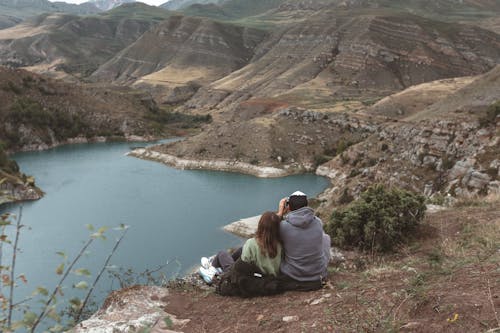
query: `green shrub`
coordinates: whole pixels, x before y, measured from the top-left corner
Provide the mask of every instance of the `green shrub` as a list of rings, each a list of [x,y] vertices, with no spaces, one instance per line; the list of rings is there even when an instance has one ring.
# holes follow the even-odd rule
[[[486,127],[490,125],[494,125],[497,117],[500,115],[500,101],[496,101],[498,102],[492,104],[487,110],[485,114],[479,120],[480,126],[482,127]]]
[[[353,143],[350,141],[346,141],[342,139],[338,142],[336,150],[336,154],[339,155],[341,154],[349,148]]]
[[[89,129],[88,125],[81,116],[60,110],[46,109],[39,103],[29,98],[19,98],[12,105],[6,117],[7,120],[15,124],[24,124],[39,129],[46,129],[47,127],[53,130],[56,138],[60,140],[78,136]]]
[[[5,151],[5,145],[1,140],[0,142],[0,169],[10,174],[19,172],[19,167],[17,163],[13,160],[9,159],[9,158]]]
[[[353,202],[344,209],[334,211],[330,220],[325,227],[326,232],[331,236],[332,242],[335,246],[356,248],[367,251],[382,252],[392,251],[395,246],[407,240],[416,227],[423,218],[425,213],[425,198],[421,195],[398,189],[387,189],[381,185],[374,185],[361,195],[359,199]]]
[[[202,115],[191,115],[178,112],[174,112],[166,110],[158,110],[158,111],[150,113],[146,115],[146,119],[156,122],[160,128],[164,127],[161,125],[169,125],[173,124],[177,125],[182,128],[195,128],[199,127],[203,123],[211,123],[213,119],[210,114]]]
[[[314,155],[314,163],[315,167],[316,167],[325,163],[331,160],[332,158],[331,156],[320,154],[316,154],[318,155]]]
[[[11,81],[8,81],[3,87],[2,86],[3,90],[8,92],[9,91],[14,93],[18,95],[22,93],[22,89],[16,85],[16,84]]]

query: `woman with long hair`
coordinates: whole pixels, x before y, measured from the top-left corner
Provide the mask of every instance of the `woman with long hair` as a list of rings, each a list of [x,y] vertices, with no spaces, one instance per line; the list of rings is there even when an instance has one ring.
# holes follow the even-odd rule
[[[226,272],[230,270],[236,260],[240,259],[245,262],[254,264],[265,274],[275,276],[279,275],[279,270],[282,254],[282,249],[280,237],[280,225],[281,219],[275,212],[264,212],[260,218],[257,230],[255,237],[248,239],[243,246],[231,254],[225,251],[220,252],[211,260],[207,258],[202,258],[202,266],[200,269],[200,273],[206,282],[210,283],[214,275],[222,271]]]

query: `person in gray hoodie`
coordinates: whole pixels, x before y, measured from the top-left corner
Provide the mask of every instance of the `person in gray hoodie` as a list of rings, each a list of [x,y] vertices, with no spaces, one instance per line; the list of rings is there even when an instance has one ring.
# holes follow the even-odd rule
[[[314,214],[314,210],[308,206],[307,196],[302,192],[296,191],[288,197],[281,200],[277,214],[283,218],[280,225],[280,236],[283,244],[284,256],[280,266],[282,284],[284,290],[315,290],[321,288],[322,281],[327,275],[327,268],[330,257],[330,250],[331,242],[330,238],[323,230],[323,222]]]

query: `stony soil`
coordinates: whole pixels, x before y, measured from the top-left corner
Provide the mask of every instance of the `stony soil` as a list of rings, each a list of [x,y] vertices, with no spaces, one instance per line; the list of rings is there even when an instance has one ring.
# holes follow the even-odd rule
[[[213,291],[187,287],[171,290],[165,310],[178,318],[191,319],[187,324],[169,327],[175,331],[190,332],[388,332],[396,331],[409,332],[482,332],[500,326],[498,319],[500,304],[500,212],[497,203],[493,204],[479,203],[480,207],[467,207],[438,212],[427,217],[413,243],[400,249],[398,254],[387,256],[368,256],[357,253],[347,253],[348,260],[339,267],[331,267],[329,283],[321,290],[307,293],[288,292],[283,295],[245,299],[216,296]]]

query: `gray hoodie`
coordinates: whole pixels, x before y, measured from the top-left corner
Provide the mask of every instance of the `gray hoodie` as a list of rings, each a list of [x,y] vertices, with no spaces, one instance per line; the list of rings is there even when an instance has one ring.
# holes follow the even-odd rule
[[[284,258],[281,263],[280,270],[282,273],[298,281],[316,281],[326,276],[326,271],[328,260],[324,251],[324,234],[321,220],[314,215],[314,210],[308,207],[304,207],[287,214],[285,218],[280,225],[280,234],[283,244],[284,254]]]

